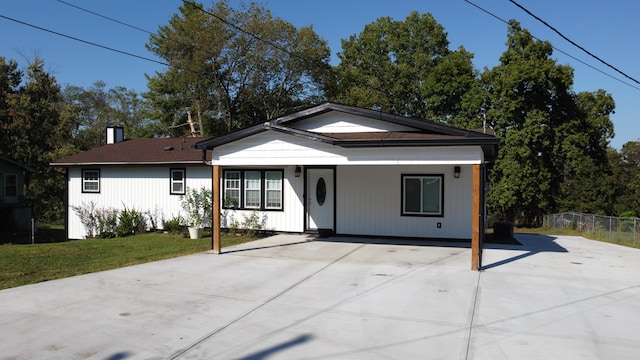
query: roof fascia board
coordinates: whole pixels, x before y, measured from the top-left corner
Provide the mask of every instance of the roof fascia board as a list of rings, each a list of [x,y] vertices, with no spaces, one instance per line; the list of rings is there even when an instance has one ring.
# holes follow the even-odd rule
[[[199,161],[189,161],[187,162],[183,161],[181,162],[94,162],[72,163],[49,163],[50,166],[59,167],[87,166],[151,166],[184,165],[206,165]]]
[[[326,102],[318,106],[295,113],[275,120],[273,123],[284,124],[299,121],[315,115],[328,112],[332,110],[350,114],[388,122],[400,125],[409,126],[421,130],[436,132],[448,135],[474,137],[492,137],[492,136],[464,129],[455,128],[445,125],[419,119],[390,114],[374,110],[361,108],[330,102]]]
[[[469,146],[467,145],[497,146],[498,142],[490,138],[465,138],[461,139],[440,139],[418,140],[413,139],[407,140],[402,139],[396,140],[339,140],[334,143],[337,145],[346,148],[373,147],[387,147],[410,146],[448,146]]]

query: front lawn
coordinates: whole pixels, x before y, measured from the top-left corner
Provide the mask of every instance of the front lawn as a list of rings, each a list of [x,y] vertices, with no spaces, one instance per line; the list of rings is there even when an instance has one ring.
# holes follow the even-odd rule
[[[0,245],[0,289],[19,286],[72,276],[111,269],[211,250],[211,237],[194,240],[175,235],[156,233],[151,233],[121,238],[109,239],[91,239],[52,243],[44,243],[24,245],[8,244]],[[227,234],[222,234],[221,243],[222,248],[254,239],[246,237],[231,236]]]

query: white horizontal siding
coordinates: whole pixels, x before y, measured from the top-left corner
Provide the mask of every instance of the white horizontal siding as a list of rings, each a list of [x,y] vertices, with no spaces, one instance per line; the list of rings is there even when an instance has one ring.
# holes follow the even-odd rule
[[[400,147],[343,148],[282,133],[271,131],[266,131],[216,148],[213,154],[213,160],[215,164],[225,166],[249,166],[258,164],[267,165],[414,165],[471,164],[480,164],[483,160],[483,153],[480,146]]]
[[[457,179],[453,178],[453,166],[433,166],[337,166],[337,195],[336,232],[343,234],[381,236],[396,236],[471,239],[471,212],[472,190],[471,166],[462,166],[461,177]],[[417,217],[401,216],[401,174],[444,174],[444,217]],[[437,228],[437,223],[441,223],[441,228]]]
[[[367,132],[402,131],[417,131],[413,128],[388,122],[334,111],[333,112],[317,115],[312,118],[296,122],[290,126],[302,130],[321,133],[344,133]]]
[[[68,207],[69,239],[80,239],[85,237],[86,232],[72,206],[80,206],[84,203],[89,204],[92,200],[98,208],[112,208],[121,210],[125,207],[142,212],[149,212],[157,218],[157,227],[162,228],[162,219],[167,220],[179,215],[185,216],[180,204],[180,195],[170,195],[170,168],[185,168],[184,166],[162,167],[126,166],[128,167],[100,167],[100,193],[82,193],[81,168],[70,168],[69,173],[69,209]],[[211,190],[211,167],[205,166],[192,167],[186,167],[186,183],[187,189],[204,187]]]

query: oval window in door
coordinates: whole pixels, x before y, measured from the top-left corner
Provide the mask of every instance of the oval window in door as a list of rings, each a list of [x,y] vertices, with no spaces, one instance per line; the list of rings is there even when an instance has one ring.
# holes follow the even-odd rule
[[[316,187],[316,196],[318,204],[321,206],[323,205],[326,199],[326,193],[327,189],[326,188],[326,184],[323,178],[321,177],[320,177],[317,182]]]

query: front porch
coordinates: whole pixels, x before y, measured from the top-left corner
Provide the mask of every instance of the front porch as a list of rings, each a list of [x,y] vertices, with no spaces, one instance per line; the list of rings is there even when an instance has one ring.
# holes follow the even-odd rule
[[[483,206],[481,189],[482,165],[469,165],[393,166],[305,166],[272,166],[260,168],[214,165],[212,175],[213,200],[214,218],[212,230],[212,248],[215,253],[220,253],[220,231],[229,227],[230,218],[241,223],[243,218],[258,215],[267,231],[290,233],[309,233],[321,235],[387,237],[399,239],[444,239],[469,241],[472,245],[472,269],[477,270],[481,265],[482,244],[484,233]],[[426,174],[441,183],[438,214],[421,216],[413,213],[405,213],[406,202],[405,177],[408,173],[413,177]],[[247,201],[240,194],[247,192],[243,184],[249,175],[282,174],[282,186],[277,201],[267,199],[266,191],[259,197],[265,201],[273,201],[269,205],[251,209],[245,207]],[[230,193],[239,195],[232,207],[228,206]],[[266,180],[262,179],[263,189],[272,185],[264,185]],[[224,177],[232,173],[232,180]]]

